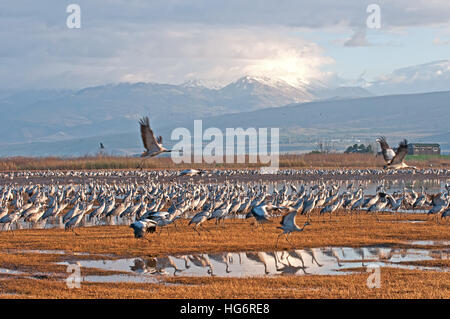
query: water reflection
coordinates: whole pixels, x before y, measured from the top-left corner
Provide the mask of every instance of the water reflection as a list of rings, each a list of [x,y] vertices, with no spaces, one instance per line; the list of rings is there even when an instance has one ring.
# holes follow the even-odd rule
[[[448,267],[431,267],[407,265],[403,262],[448,259],[449,247],[438,249],[393,248],[378,246],[356,248],[346,247],[333,247],[265,252],[233,252],[206,254],[181,255],[162,257],[148,257],[113,260],[79,260],[81,267],[87,267],[126,272],[144,276],[211,276],[234,277],[263,276],[272,276],[289,274],[300,275],[310,274],[315,275],[340,275],[352,273],[352,268],[380,266],[410,269],[449,271]]]

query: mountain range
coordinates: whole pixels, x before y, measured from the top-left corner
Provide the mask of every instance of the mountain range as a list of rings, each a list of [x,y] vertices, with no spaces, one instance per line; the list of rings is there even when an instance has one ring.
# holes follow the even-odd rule
[[[294,87],[280,80],[274,80],[246,76],[220,89],[210,88],[189,83],[178,85],[151,83],[124,83],[85,88],[77,91],[67,90],[38,90],[2,92],[0,96],[0,110],[3,115],[0,119],[0,145],[29,142],[46,142],[93,136],[100,134],[111,134],[133,130],[137,119],[146,114],[151,115],[152,125],[157,128],[169,123],[174,126],[187,119],[196,119],[222,114],[256,110],[264,108],[284,105],[296,102],[305,102],[322,98],[340,98],[348,96],[369,96],[369,92],[360,88],[327,88]]]
[[[403,137],[408,137],[418,141],[441,142],[444,149],[450,149],[449,110],[450,92],[415,93],[382,95],[382,92],[394,92],[388,78],[362,86],[331,86],[318,82],[304,83],[294,87],[281,79],[245,76],[223,87],[208,87],[195,80],[178,85],[154,83],[127,83],[111,84],[75,90],[0,90],[0,156],[46,156],[50,155],[67,156],[93,154],[97,152],[100,140],[107,146],[107,151],[114,154],[135,154],[142,150],[137,121],[141,117],[148,114],[153,129],[164,138],[165,144],[171,145],[170,134],[174,127],[192,127],[193,119],[203,119],[203,126],[224,129],[228,127],[280,127],[282,144],[281,151],[294,151],[311,150],[318,141],[330,140],[339,151],[355,141],[372,141],[376,135],[384,134],[396,141]],[[411,68],[397,70],[396,76],[410,76],[417,73],[426,74],[424,68],[436,71],[436,65],[447,67],[443,61],[415,69]],[[436,88],[446,88],[444,84]],[[403,92],[405,88],[397,90]]]

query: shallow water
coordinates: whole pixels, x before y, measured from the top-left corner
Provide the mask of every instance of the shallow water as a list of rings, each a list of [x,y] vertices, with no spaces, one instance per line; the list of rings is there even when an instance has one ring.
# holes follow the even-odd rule
[[[207,254],[177,255],[158,258],[144,257],[113,260],[81,260],[77,262],[81,267],[96,268],[106,270],[127,272],[131,275],[95,276],[85,276],[85,280],[112,282],[124,281],[139,282],[157,282],[166,276],[193,276],[197,277],[208,276],[234,277],[274,276],[287,274],[304,275],[308,274],[317,275],[342,275],[354,273],[352,268],[381,267],[390,267],[408,269],[448,271],[449,268],[416,266],[401,264],[405,262],[448,259],[449,247],[431,250],[425,249],[404,249],[373,246],[360,248],[342,247],[335,247],[303,249],[284,251],[250,252],[238,252]],[[68,264],[66,261],[59,264]]]
[[[16,275],[23,274],[23,272],[19,271],[12,270],[10,269],[0,268],[0,274],[11,274]]]
[[[450,240],[421,240],[417,241],[409,241],[408,243],[412,245],[416,245],[433,246],[450,246]]]
[[[37,249],[33,250],[17,250],[17,252],[22,253],[28,253],[45,254],[52,254],[63,255],[67,254],[67,252],[63,250],[42,250]],[[75,252],[74,254],[76,254]]]
[[[21,221],[17,224],[12,224],[8,230],[25,229],[65,229],[65,224],[62,219],[62,216],[55,218],[48,218],[47,220],[39,221],[35,223],[31,224],[28,222]],[[114,217],[112,218],[97,220],[99,219],[89,219],[86,214],[81,222],[79,227],[103,226],[106,225],[127,225],[131,224],[134,220],[127,218]]]
[[[160,281],[156,278],[148,276],[141,276],[129,275],[119,274],[117,275],[109,275],[101,276],[93,275],[85,276],[81,279],[86,282],[105,283],[119,283],[123,282],[130,283],[160,283]]]

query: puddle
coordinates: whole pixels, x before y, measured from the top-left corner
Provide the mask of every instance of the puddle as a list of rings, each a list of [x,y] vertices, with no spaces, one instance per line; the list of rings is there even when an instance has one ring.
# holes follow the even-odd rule
[[[4,292],[0,291],[0,296],[17,296],[20,294],[16,293],[8,292]]]
[[[382,221],[384,222],[399,223],[410,223],[414,224],[419,223],[424,223],[427,221],[419,220],[409,220],[405,221]]]
[[[384,223],[408,223],[415,224],[426,223],[426,221],[422,220],[382,220],[379,222]]]
[[[166,276],[187,276],[200,277],[205,276],[238,277],[273,276],[287,274],[304,275],[308,274],[317,275],[342,275],[355,273],[352,268],[381,266],[408,269],[448,271],[448,268],[406,265],[402,262],[448,259],[449,249],[419,249],[391,248],[376,246],[359,248],[344,247],[338,248],[334,247],[265,252],[250,252],[180,255],[157,258],[135,258],[112,260],[82,260],[78,261],[82,268],[96,268],[105,270],[127,272],[131,275],[95,276],[86,276],[85,280],[95,280],[99,282],[118,282],[122,281],[137,282],[156,282]],[[68,264],[66,261],[59,264]]]
[[[28,253],[45,254],[54,254],[63,255],[67,254],[67,252],[63,250],[17,250],[17,252],[22,253]]]
[[[119,283],[123,282],[130,283],[159,283],[159,280],[157,278],[146,276],[124,275],[120,274],[122,275],[114,275],[98,276],[92,275],[88,276],[84,276],[82,281],[86,282],[101,283]]]
[[[450,241],[448,240],[421,240],[417,241],[409,241],[408,244],[414,245],[433,246],[450,246]]]
[[[30,229],[65,229],[65,224],[62,219],[62,215],[58,217],[51,217],[45,220],[39,221],[35,223],[31,223],[23,221],[8,226],[7,230]],[[128,225],[135,220],[126,217],[122,218],[117,216],[116,217],[97,219],[90,219],[87,214],[80,223],[80,227],[84,227],[103,226],[107,225],[111,226],[124,225]]]
[[[92,253],[84,252],[73,252],[61,250],[31,249],[27,250],[27,249],[18,250],[20,249],[6,249],[2,251],[9,254],[12,253],[21,253],[42,254],[46,254],[65,255],[69,257],[72,256],[90,256],[103,257],[107,257],[111,258],[115,256],[111,254]]]
[[[1,268],[0,269],[0,274],[6,274],[17,275],[21,275],[25,273],[18,271],[9,269]]]

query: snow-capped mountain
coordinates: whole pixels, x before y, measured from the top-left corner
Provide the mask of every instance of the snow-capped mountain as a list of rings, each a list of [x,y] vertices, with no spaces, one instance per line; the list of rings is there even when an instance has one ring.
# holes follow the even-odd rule
[[[314,97],[305,87],[295,87],[282,80],[272,79],[261,77],[255,77],[245,76],[229,84],[218,91],[221,103],[229,107],[234,110],[253,110],[260,109],[260,106],[269,107],[285,105],[291,103],[304,102],[313,101]]]

